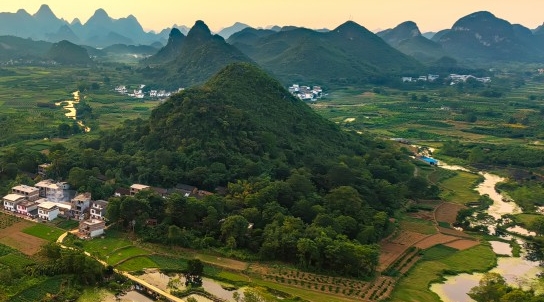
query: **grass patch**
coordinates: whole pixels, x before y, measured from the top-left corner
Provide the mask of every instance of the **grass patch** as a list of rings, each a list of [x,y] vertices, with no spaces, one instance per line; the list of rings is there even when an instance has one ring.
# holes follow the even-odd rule
[[[151,255],[150,257],[149,255],[150,260],[157,264],[160,269],[175,270],[182,270],[187,268],[187,260],[180,258],[171,257],[167,256],[159,255]]]
[[[27,228],[23,229],[23,232],[30,235],[49,241],[56,241],[60,235],[62,235],[65,231],[61,229],[47,225],[43,224],[34,224],[34,225]]]
[[[399,223],[402,230],[417,232],[422,234],[426,234],[430,235],[438,233],[435,227],[431,221],[423,220],[410,217],[403,217],[401,221]]]
[[[446,179],[440,182],[440,186],[444,191],[440,194],[443,200],[463,205],[467,202],[476,201],[479,199],[480,195],[474,190],[474,186],[467,186],[467,184],[471,184],[475,185],[481,181],[482,177],[476,174],[461,171],[457,171],[457,175]]]
[[[122,271],[141,271],[147,268],[156,268],[160,266],[152,260],[147,256],[140,256],[142,257],[138,257],[130,259],[124,262],[117,266],[115,267],[118,269]]]
[[[66,230],[71,230],[75,229],[79,227],[79,222],[75,220],[63,220],[57,223],[56,224],[57,227]]]
[[[533,220],[534,222],[537,218],[542,217],[542,215],[536,214],[515,214],[517,215],[513,215],[513,218],[516,223],[526,228],[530,229],[531,225],[532,227]]]
[[[112,251],[112,253],[106,256],[107,260],[107,264],[114,265],[118,263],[123,260],[133,257],[138,256],[149,255],[150,253],[149,251],[133,246],[127,246],[129,247],[125,247]]]
[[[446,228],[451,228],[451,227],[450,223],[441,221],[438,221],[438,225],[441,227]]]
[[[83,249],[94,255],[95,255],[103,260],[106,260],[106,256],[110,255],[115,250],[125,247],[132,246],[132,241],[129,240],[120,233],[109,230],[104,238],[96,238],[87,241],[83,241]]]
[[[401,279],[395,288],[391,297],[390,301],[399,302],[415,302],[426,301],[430,302],[434,301],[439,302],[440,300],[437,294],[431,291],[429,287],[431,283],[440,281],[445,272],[458,274],[465,272],[486,271],[496,265],[496,256],[489,245],[479,245],[469,249],[452,253],[444,247],[430,248],[427,257],[436,258],[435,260],[419,261],[409,272],[405,277]]]
[[[424,251],[422,260],[427,261],[431,261],[443,259],[443,258],[451,256],[457,252],[459,250],[439,244],[432,247]]]
[[[85,290],[84,288],[82,295],[75,301],[78,302],[91,302],[102,301],[106,301],[106,297],[110,296],[110,297],[114,298],[113,294],[104,289],[94,288],[86,288]]]

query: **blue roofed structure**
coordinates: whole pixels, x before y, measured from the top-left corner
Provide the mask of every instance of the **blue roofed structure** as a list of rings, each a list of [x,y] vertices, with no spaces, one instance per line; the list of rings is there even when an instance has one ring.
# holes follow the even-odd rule
[[[435,159],[430,157],[422,156],[420,159],[426,162],[431,165],[436,165],[434,166],[438,165],[438,160]]]

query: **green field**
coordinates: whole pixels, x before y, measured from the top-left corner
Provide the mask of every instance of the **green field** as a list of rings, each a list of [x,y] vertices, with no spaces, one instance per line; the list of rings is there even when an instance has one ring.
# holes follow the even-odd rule
[[[418,302],[423,301],[430,302],[434,301],[439,302],[439,297],[428,288],[432,282],[439,282],[445,271],[451,274],[457,274],[465,272],[485,271],[496,265],[496,256],[490,247],[485,245],[479,245],[468,250],[456,252],[447,247],[439,246],[430,249],[424,252],[424,260],[419,262],[410,270],[406,276],[402,278],[395,288],[391,300],[395,302]]]
[[[61,229],[47,225],[43,224],[36,224],[23,230],[24,233],[40,238],[50,241],[56,241],[60,235],[62,235],[65,231]]]
[[[474,189],[475,185],[482,180],[482,177],[476,174],[460,171],[456,171],[457,175],[446,179],[441,182],[440,186],[442,190],[441,196],[444,200],[455,203],[464,205],[465,203],[470,202],[477,201],[480,196]]]
[[[109,230],[104,238],[95,238],[91,240],[82,241],[82,246],[84,250],[94,255],[103,260],[107,260],[107,256],[111,255],[115,251],[122,248],[127,247],[132,247],[133,245],[132,241],[125,237],[125,234],[116,232]]]
[[[165,267],[160,266],[149,257],[147,256],[143,256],[139,257],[135,257],[121,263],[122,264],[116,265],[116,268],[122,271],[134,272],[135,271],[141,271],[148,268],[158,268],[165,269]],[[183,269],[185,268],[187,267],[183,267]],[[180,270],[182,269],[181,267]]]
[[[411,231],[429,235],[437,233],[437,229],[431,221],[427,221],[425,220],[412,218],[408,216],[404,216],[406,217],[402,217],[400,221],[399,220],[400,228],[403,230]]]
[[[127,246],[129,247],[124,247],[117,249],[114,250],[106,256],[107,260],[107,263],[111,265],[115,265],[124,260],[129,259],[133,257],[147,255],[151,254],[150,253],[150,252],[134,246]],[[138,259],[140,258],[135,258]]]

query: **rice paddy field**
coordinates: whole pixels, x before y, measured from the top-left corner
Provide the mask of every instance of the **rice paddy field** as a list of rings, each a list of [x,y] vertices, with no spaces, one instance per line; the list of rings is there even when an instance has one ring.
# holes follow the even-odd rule
[[[59,136],[59,125],[64,124],[72,125],[74,121],[66,116],[63,108],[54,104],[72,99],[73,92],[94,84],[95,89],[87,89],[81,93],[82,98],[92,109],[92,118],[85,121],[86,125],[92,128],[88,135],[92,135],[102,129],[110,129],[118,126],[127,119],[144,118],[149,116],[152,109],[159,104],[159,100],[143,100],[116,93],[113,88],[118,85],[126,85],[130,87],[138,87],[141,82],[136,76],[127,74],[127,70],[114,68],[105,65],[94,70],[72,67],[40,67],[30,66],[4,67],[8,70],[15,71],[13,75],[0,77],[0,130],[3,134],[0,138],[0,147],[15,144],[22,144],[33,150],[41,151],[50,147]]]
[[[516,80],[506,78],[485,88],[468,93],[454,87],[442,86],[423,87],[415,86],[405,90],[389,88],[349,88],[331,92],[326,98],[310,105],[320,114],[345,128],[360,131],[368,131],[386,138],[404,138],[414,141],[432,141],[453,140],[483,142],[502,144],[538,144],[542,131],[536,131],[534,127],[543,128],[542,117],[544,110],[544,83],[527,81],[522,85],[516,86],[508,83]],[[510,88],[501,90],[500,97],[488,97],[482,95],[484,90],[498,90],[501,84]]]

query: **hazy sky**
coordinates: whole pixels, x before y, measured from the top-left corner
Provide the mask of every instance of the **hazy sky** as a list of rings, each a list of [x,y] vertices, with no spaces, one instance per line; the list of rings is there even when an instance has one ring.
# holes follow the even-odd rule
[[[61,0],[34,0],[12,1],[2,0],[0,4],[0,12],[15,12],[21,8],[33,15],[43,3],[48,4],[56,15],[71,22],[77,16],[84,24],[97,8],[103,8],[113,18],[117,19],[131,14],[135,16],[146,30],[154,30],[159,31],[175,24],[192,26],[196,20],[204,20],[213,31],[217,31],[238,21],[254,27],[262,27],[270,25],[292,25],[313,28],[333,28],[350,19],[371,30],[391,28],[404,21],[410,20],[416,22],[422,32],[450,28],[457,19],[475,11],[486,10],[512,23],[519,23],[532,29],[544,23],[544,2],[540,0],[455,0],[451,1],[441,0],[193,0],[139,0],[135,1],[117,0],[94,0],[90,1],[80,0],[73,1]]]

